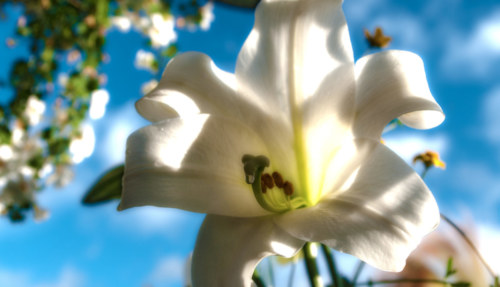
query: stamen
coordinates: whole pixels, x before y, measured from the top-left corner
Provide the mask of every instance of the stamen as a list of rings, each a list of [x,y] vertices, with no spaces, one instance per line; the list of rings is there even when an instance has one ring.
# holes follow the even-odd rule
[[[244,155],[242,158],[242,162],[244,166],[244,170],[246,182],[252,186],[252,190],[257,201],[263,208],[274,213],[282,213],[294,209],[306,207],[308,205],[303,198],[296,195],[294,195],[294,189],[293,184],[289,181],[284,179],[282,175],[278,172],[268,173],[263,173],[265,168],[270,166],[270,162],[267,157],[260,155],[261,156]]]
[[[286,181],[283,186],[284,192],[287,196],[291,196],[292,195],[294,191],[293,186],[293,184],[288,181]]]
[[[284,187],[284,183],[283,178],[281,174],[277,172],[273,172],[272,175],[273,180],[274,178],[274,183],[275,183],[277,187],[282,188]]]
[[[272,187],[273,189],[274,185],[273,179],[271,175],[267,174],[267,173],[262,175],[261,180],[261,181],[266,184],[265,185],[266,187],[271,189]]]

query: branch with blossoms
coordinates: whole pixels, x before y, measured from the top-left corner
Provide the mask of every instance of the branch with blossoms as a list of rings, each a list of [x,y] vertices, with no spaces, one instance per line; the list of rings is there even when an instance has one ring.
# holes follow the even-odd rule
[[[139,68],[147,66],[156,76],[158,63],[162,64],[177,52],[176,29],[208,29],[213,18],[211,2],[201,1],[110,1],[100,0],[82,1],[78,0],[66,1],[43,0],[39,1],[5,0],[0,2],[2,11],[7,6],[23,7],[22,15],[17,19],[16,31],[5,42],[13,50],[25,45],[30,51],[29,57],[17,59],[12,65],[9,78],[2,87],[10,94],[0,107],[0,213],[14,222],[23,221],[30,212],[37,221],[48,217],[49,212],[37,203],[37,194],[49,186],[63,187],[73,179],[73,166],[92,154],[95,138],[90,120],[97,120],[105,114],[105,107],[111,96],[105,88],[107,76],[100,70],[110,57],[105,51],[105,43],[109,29],[125,31],[131,28],[147,37],[145,48],[153,52],[139,51],[135,65]]]

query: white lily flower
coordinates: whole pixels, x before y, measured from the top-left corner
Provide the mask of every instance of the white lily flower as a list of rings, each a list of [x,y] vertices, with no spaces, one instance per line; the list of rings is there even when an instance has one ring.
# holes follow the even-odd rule
[[[174,58],[167,66],[159,85],[150,93],[136,103],[137,112],[154,123],[137,131],[128,138],[123,193],[119,209],[148,205],[170,207],[208,214],[200,230],[193,256],[192,278],[194,286],[250,286],[252,273],[260,260],[266,256],[276,254],[288,257],[296,253],[306,241],[323,243],[340,251],[351,254],[382,270],[399,271],[404,267],[406,258],[424,236],[439,224],[439,211],[434,198],[420,177],[402,160],[379,141],[385,125],[395,118],[412,127],[422,129],[434,127],[443,121],[444,115],[429,91],[422,60],[412,52],[388,51],[363,57],[355,65],[346,23],[341,8],[341,0],[265,0],[260,3],[256,11],[255,24],[239,55],[234,75],[219,70],[207,56],[199,53],[185,53]]]

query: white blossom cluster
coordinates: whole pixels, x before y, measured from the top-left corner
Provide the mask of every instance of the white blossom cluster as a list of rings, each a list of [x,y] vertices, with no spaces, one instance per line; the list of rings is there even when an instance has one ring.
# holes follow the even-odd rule
[[[44,153],[47,149],[47,143],[41,140],[41,127],[45,127],[49,124],[45,121],[46,103],[33,94],[27,100],[25,109],[22,114],[24,122],[17,120],[11,124],[10,142],[0,144],[0,215],[9,216],[13,221],[22,220],[24,211],[32,209],[35,221],[41,221],[49,217],[49,212],[37,204],[36,195],[41,188],[48,185],[53,185],[57,187],[64,187],[75,177],[71,166],[81,162],[92,154],[95,146],[95,136],[92,124],[83,124],[80,134],[71,136],[69,129],[63,129],[63,133],[70,139],[69,144],[70,158],[65,161],[57,160],[51,156]],[[89,119],[100,119],[105,113],[106,105],[109,100],[109,93],[103,89],[98,89],[91,94],[89,113]],[[62,127],[68,119],[68,111],[56,100],[52,117],[52,126]],[[61,75],[61,79],[66,78]]]
[[[176,29],[186,28],[190,31],[195,31],[198,27],[204,31],[208,31],[215,17],[213,12],[214,4],[210,1],[198,8],[201,18],[199,22],[195,23],[185,18],[171,14],[167,14],[155,12],[150,14],[141,15],[127,11],[121,15],[112,17],[111,20],[112,26],[120,31],[125,33],[129,31],[133,28],[147,36],[150,41],[152,48],[156,50],[161,49],[165,49],[170,45],[174,44],[177,40],[177,34]],[[134,66],[138,69],[146,70],[156,74],[158,66],[157,54],[146,50],[140,49],[136,54],[134,62]],[[146,94],[152,90],[159,82],[154,79],[143,84],[141,88],[142,94]]]

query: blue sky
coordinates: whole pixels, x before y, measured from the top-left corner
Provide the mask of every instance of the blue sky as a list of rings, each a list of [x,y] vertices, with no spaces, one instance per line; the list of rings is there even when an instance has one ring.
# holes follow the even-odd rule
[[[142,207],[118,213],[114,202],[94,207],[84,207],[80,203],[83,193],[100,174],[110,167],[123,161],[126,137],[134,130],[146,124],[135,112],[132,104],[141,97],[140,86],[153,77],[148,71],[138,71],[134,66],[135,53],[146,40],[134,31],[124,34],[111,29],[106,46],[112,60],[102,67],[108,78],[106,88],[112,96],[105,117],[91,122],[96,132],[96,149],[92,157],[77,166],[75,181],[63,190],[46,190],[40,196],[41,205],[51,210],[51,219],[42,223],[35,223],[29,220],[22,224],[13,225],[5,219],[0,219],[0,286],[77,286],[182,286],[185,261],[192,249],[203,215],[169,209]],[[389,48],[414,51],[423,58],[431,91],[444,110],[447,118],[442,125],[432,130],[418,131],[402,127],[384,136],[387,143],[407,161],[416,153],[431,149],[439,151],[447,165],[447,170],[432,170],[425,179],[433,192],[443,213],[458,221],[475,222],[482,242],[487,243],[495,239],[500,240],[500,115],[500,11],[499,2],[482,0],[480,5],[464,0],[414,1],[380,0],[347,0],[344,7],[356,59],[362,56],[367,49],[363,36],[363,27],[371,30],[380,25],[394,40]],[[215,5],[215,19],[209,32],[177,31],[180,51],[201,51],[212,57],[217,65],[226,71],[233,71],[237,54],[253,23],[252,11],[230,9],[225,6]],[[8,49],[1,44],[0,78],[5,79],[12,59],[28,54],[24,48]],[[0,35],[3,40],[12,33],[19,10],[9,9],[9,20],[0,23]],[[500,258],[499,250],[488,249],[488,256]],[[349,272],[353,259],[346,258],[344,269]],[[500,273],[500,262],[495,258],[494,266]],[[8,93],[3,91],[0,96],[5,98]]]

